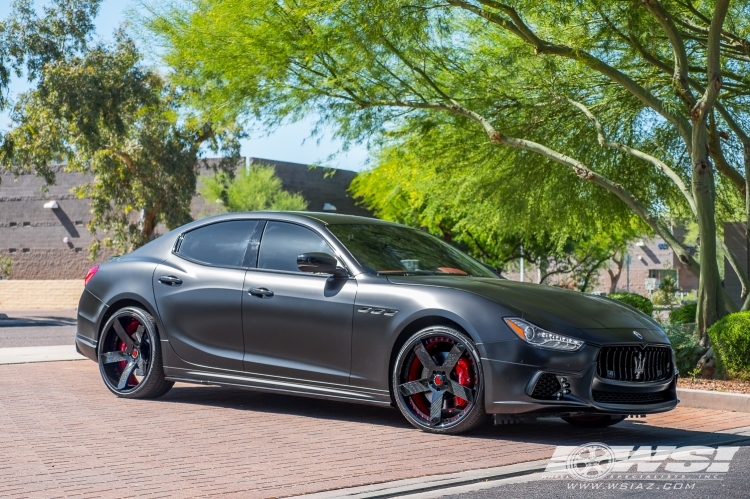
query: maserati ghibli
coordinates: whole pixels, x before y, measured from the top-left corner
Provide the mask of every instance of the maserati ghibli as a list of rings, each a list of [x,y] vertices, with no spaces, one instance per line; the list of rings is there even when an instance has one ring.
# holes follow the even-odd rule
[[[409,423],[426,432],[455,434],[468,431],[492,418],[498,424],[542,417],[559,417],[573,425],[604,428],[631,416],[669,411],[677,405],[675,357],[663,329],[649,317],[621,302],[555,287],[507,280],[457,249],[424,231],[374,219],[326,213],[255,212],[224,214],[195,221],[163,235],[135,251],[89,269],[78,309],[76,343],[78,351],[98,364],[104,385],[119,398],[154,398],[164,395],[177,382],[232,386],[284,394],[397,407]]]

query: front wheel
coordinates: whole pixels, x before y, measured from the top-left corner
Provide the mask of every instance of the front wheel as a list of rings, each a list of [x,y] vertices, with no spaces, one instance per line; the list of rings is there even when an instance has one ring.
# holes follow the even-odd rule
[[[588,415],[584,416],[561,417],[564,421],[574,426],[585,428],[601,428],[611,426],[621,422],[626,418],[623,416],[597,415]]]
[[[168,392],[174,383],[166,380],[164,374],[159,337],[154,319],[147,311],[134,307],[126,307],[114,313],[103,328],[98,347],[98,357],[101,376],[108,389],[119,397],[139,399],[156,398]]]
[[[453,328],[442,326],[432,326],[419,331],[406,342],[397,354],[392,373],[393,395],[399,410],[412,425],[426,432],[445,434],[459,434],[474,429],[486,420],[484,401],[484,379],[478,352],[470,338]]]

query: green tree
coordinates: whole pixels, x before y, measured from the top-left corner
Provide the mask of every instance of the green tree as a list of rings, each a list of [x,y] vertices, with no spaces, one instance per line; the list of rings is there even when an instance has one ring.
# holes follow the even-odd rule
[[[464,0],[326,2],[315,0],[279,3],[274,0],[190,0],[174,4],[149,20],[149,25],[167,47],[167,59],[181,80],[202,89],[195,103],[218,112],[239,110],[265,120],[269,125],[315,113],[345,140],[386,142],[404,129],[414,133],[439,128],[463,131],[480,154],[489,149],[501,149],[512,169],[503,180],[515,181],[534,171],[559,169],[542,183],[547,195],[564,175],[575,188],[564,192],[570,205],[593,186],[622,203],[669,244],[687,269],[700,277],[698,323],[702,333],[733,306],[721,289],[716,258],[716,198],[735,195],[745,200],[746,214],[750,214],[750,142],[747,105],[750,19],[748,1],[685,2],[668,0],[567,2]],[[696,261],[671,231],[665,215],[681,212],[697,220],[701,241],[700,261]],[[657,196],[655,186],[668,182],[669,196]],[[749,278],[740,273],[745,290]],[[526,188],[515,197],[529,197]],[[750,307],[750,293],[743,307]]]
[[[565,191],[565,177],[556,186],[559,191],[546,194],[538,191],[543,179],[530,181],[529,176],[524,176],[516,181],[513,176],[496,174],[503,166],[503,159],[493,150],[487,155],[472,154],[473,143],[463,146],[461,140],[445,139],[446,134],[426,132],[427,139],[403,140],[399,147],[385,149],[376,159],[375,168],[357,175],[350,190],[381,218],[428,229],[445,240],[459,244],[477,258],[503,271],[522,257],[539,268],[539,282],[548,283],[567,275],[566,284],[581,290],[588,290],[596,284],[594,277],[612,258],[621,259],[626,243],[649,229],[618,201],[599,215],[593,211],[607,205],[606,200],[591,196],[602,192],[582,193],[582,203],[571,203]],[[467,154],[472,168],[457,166],[467,162]],[[529,192],[529,197],[517,196],[522,191]],[[452,151],[440,155],[439,150]]]
[[[236,164],[239,149],[236,129],[231,125],[223,127],[188,112],[180,105],[184,90],[173,87],[155,71],[144,66],[133,42],[121,31],[114,46],[97,45],[78,55],[45,64],[40,71],[38,88],[20,96],[12,115],[14,128],[5,136],[6,154],[18,168],[34,168],[38,174],[53,179],[48,164],[57,157],[67,162],[67,170],[93,173],[93,181],[76,189],[78,196],[90,198],[93,217],[88,227],[92,232],[103,231],[101,243],[119,253],[129,252],[152,239],[158,224],[163,223],[170,229],[190,221],[190,203],[195,191],[202,147],[207,144],[212,150],[224,152],[225,158],[216,168],[228,169]],[[91,249],[95,256],[101,244],[97,240]]]
[[[32,0],[15,0],[11,6],[11,12],[7,19],[0,21],[0,109],[6,108],[9,103],[7,90],[13,74],[19,77],[26,76],[29,81],[37,80],[46,64],[64,59],[84,49],[94,30],[93,20],[98,12],[100,0],[53,0],[42,9],[43,16],[39,16]]]
[[[280,210],[303,211],[307,209],[307,202],[299,193],[291,193],[283,189],[281,181],[276,175],[273,166],[260,164],[251,164],[247,171],[243,169],[235,176],[231,176],[224,172],[220,172],[213,176],[205,176],[201,178],[202,186],[200,190],[201,194],[207,202],[217,204],[222,207],[222,211],[236,212],[270,210]]]

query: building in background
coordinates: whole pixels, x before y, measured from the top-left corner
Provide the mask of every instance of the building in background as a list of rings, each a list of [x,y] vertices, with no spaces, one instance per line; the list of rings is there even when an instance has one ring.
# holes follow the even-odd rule
[[[628,244],[627,253],[616,288],[617,293],[627,291],[650,297],[653,289],[658,287],[660,281],[667,275],[671,276],[675,280],[680,291],[687,293],[697,290],[698,286],[698,279],[683,266],[675,253],[662,238],[656,237],[652,238],[644,237]],[[592,291],[597,294],[609,294],[611,279],[606,267],[598,273],[595,286]],[[538,282],[538,273],[536,268],[530,265],[526,265],[524,271],[524,282]],[[503,274],[510,280],[521,280],[520,271],[517,269]],[[568,275],[559,275],[551,278],[547,284],[555,285],[559,281],[567,282]],[[679,240],[683,240],[686,232],[680,227],[674,227],[673,232]],[[610,268],[615,272],[614,264],[610,264]],[[692,247],[688,246],[688,250],[695,251]]]
[[[13,262],[12,279],[81,279],[92,264],[87,250],[93,239],[85,225],[91,220],[90,200],[77,198],[70,192],[74,187],[87,183],[91,177],[81,173],[63,172],[63,165],[55,165],[56,183],[43,192],[44,180],[33,174],[20,175],[17,179],[7,172],[0,175],[0,256],[9,256]],[[357,173],[352,171],[318,168],[311,168],[307,165],[254,158],[249,158],[247,164],[261,163],[273,166],[285,190],[299,193],[307,200],[309,211],[324,211],[365,216],[372,216],[371,212],[357,205],[348,193],[348,188]],[[193,200],[191,211],[196,219],[208,211],[204,199],[197,195]],[[111,256],[102,250],[99,260],[104,261]]]

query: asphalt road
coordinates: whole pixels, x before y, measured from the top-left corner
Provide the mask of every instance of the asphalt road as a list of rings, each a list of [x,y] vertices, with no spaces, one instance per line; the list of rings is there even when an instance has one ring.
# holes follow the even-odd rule
[[[7,312],[8,319],[0,319],[0,348],[66,345],[74,344],[76,329],[76,310]]]

